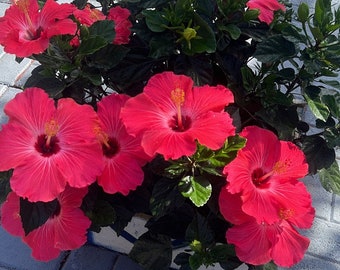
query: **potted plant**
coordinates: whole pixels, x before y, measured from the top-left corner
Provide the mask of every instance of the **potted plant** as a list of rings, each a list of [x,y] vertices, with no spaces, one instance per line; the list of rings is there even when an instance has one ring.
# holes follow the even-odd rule
[[[135,215],[145,217],[145,231],[134,243],[129,256],[147,269],[168,269],[173,260],[179,269],[194,269],[219,263],[223,269],[233,269],[246,262],[250,269],[273,269],[277,266],[289,267],[301,261],[310,241],[296,230],[311,228],[314,216],[311,197],[301,179],[308,174],[318,174],[326,190],[339,193],[340,171],[335,159],[335,149],[339,146],[340,88],[336,79],[340,65],[340,43],[336,34],[340,27],[340,9],[333,10],[329,0],[316,0],[314,13],[302,2],[295,11],[289,1],[227,0],[137,0],[89,2],[81,0],[60,4],[54,1],[19,0],[12,4],[0,21],[0,43],[6,52],[15,54],[18,61],[28,56],[39,63],[26,82],[24,91],[6,104],[4,110],[10,120],[0,130],[2,192],[7,198],[1,208],[1,225],[11,233],[19,236],[31,247],[33,258],[45,261],[57,257],[61,251],[79,248],[86,242],[89,231],[100,232],[101,228],[111,226],[118,235],[126,234],[124,230]],[[307,122],[302,115],[307,109],[314,115],[314,122]],[[173,248],[185,247],[174,257]]]

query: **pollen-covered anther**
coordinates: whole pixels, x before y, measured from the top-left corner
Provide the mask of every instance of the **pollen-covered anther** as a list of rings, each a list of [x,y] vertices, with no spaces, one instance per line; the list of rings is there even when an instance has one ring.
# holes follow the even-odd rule
[[[286,220],[294,216],[295,212],[293,209],[280,209],[279,213],[280,219],[285,220]]]
[[[109,137],[107,133],[103,131],[101,127],[100,126],[96,126],[94,129],[94,131],[99,142],[104,145],[108,148],[110,148],[109,139]]]
[[[273,171],[278,174],[280,174],[286,172],[288,167],[291,166],[291,162],[290,160],[286,160],[284,161],[280,161],[276,162],[273,168]]]
[[[177,120],[178,128],[179,130],[183,129],[183,125],[181,107],[185,100],[185,94],[184,90],[178,87],[175,88],[175,89],[171,91],[171,99],[174,103],[176,105],[177,111]]]
[[[46,142],[46,146],[49,146],[51,141],[51,138],[55,136],[58,133],[59,127],[58,123],[54,120],[53,119],[46,123],[44,129],[45,127]]]

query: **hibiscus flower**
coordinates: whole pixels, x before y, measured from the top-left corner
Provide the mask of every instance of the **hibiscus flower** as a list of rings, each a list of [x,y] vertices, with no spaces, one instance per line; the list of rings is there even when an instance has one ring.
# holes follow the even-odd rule
[[[110,9],[108,15],[107,14],[107,19],[114,21],[115,25],[115,37],[113,41],[113,44],[120,45],[129,43],[129,37],[131,33],[130,27],[131,29],[132,25],[132,24],[129,20],[130,12],[128,9],[120,7],[121,6],[117,6]]]
[[[127,195],[130,190],[134,190],[143,182],[144,174],[142,168],[151,158],[146,155],[141,145],[141,136],[134,137],[128,134],[120,118],[120,112],[121,108],[129,98],[129,96],[121,94],[113,94],[104,98],[97,104],[98,108],[97,113],[102,125],[98,132],[98,137],[102,145],[104,163],[105,167],[102,175],[98,177],[98,184],[103,187],[104,192],[112,194],[118,192]]]
[[[121,113],[123,121],[127,128],[128,132],[134,135],[142,133],[142,146],[148,155],[153,156],[157,153],[162,154],[165,159],[177,159],[184,155],[189,156],[193,154],[196,150],[196,140],[201,144],[213,150],[220,149],[228,136],[234,135],[235,129],[229,114],[224,111],[225,107],[233,101],[233,96],[230,90],[222,86],[211,87],[211,86],[193,87],[193,82],[191,78],[183,75],[176,75],[171,72],[163,72],[152,77],[144,88],[144,92],[128,100],[123,108]]]
[[[274,15],[274,11],[280,10],[285,11],[285,6],[277,1],[278,0],[250,0],[245,4],[247,5],[249,9],[258,9],[260,13],[258,17],[260,21],[267,23],[268,25],[273,21]]]
[[[311,204],[311,199],[309,193],[299,193],[299,186],[297,192],[302,198],[304,195],[309,202],[307,207],[304,202],[297,201],[296,205],[300,205],[300,207],[288,209],[277,209],[277,214],[281,219],[271,224],[264,222],[257,222],[255,218],[244,213],[242,209],[243,202],[240,194],[231,194],[227,188],[222,188],[219,198],[219,202],[220,210],[225,219],[235,225],[226,231],[226,236],[227,242],[235,245],[236,254],[241,261],[255,265],[260,265],[265,264],[272,260],[278,265],[284,267],[289,267],[301,261],[309,245],[309,239],[301,235],[297,232],[296,228],[302,228],[306,229],[311,227],[315,215],[315,211]],[[302,182],[297,185],[303,185]]]
[[[57,35],[69,34],[74,35],[78,26],[67,16],[72,14],[76,7],[68,3],[63,4],[59,4],[52,0],[47,0],[43,8],[40,10],[37,0],[18,0],[8,9],[6,11],[4,17],[1,18],[0,23],[0,43],[4,48],[5,52],[13,54],[19,57],[28,57],[32,55],[41,53],[48,48],[50,38]]]
[[[105,20],[106,16],[99,10],[95,8],[91,8],[90,4],[87,4],[84,9],[76,9],[73,13],[76,19],[82,24],[86,26],[91,26],[94,22],[102,20]]]
[[[94,110],[89,105],[80,105],[70,98],[60,99],[56,108],[53,99],[49,98],[43,89],[36,88],[28,88],[24,92],[17,94],[15,98],[6,104],[4,110],[9,117],[9,122],[3,126],[0,132],[0,150],[2,157],[0,161],[0,171],[14,169],[10,182],[11,187],[19,196],[27,198],[31,201],[50,201],[56,198],[64,190],[67,183],[73,187],[84,187],[94,182],[96,178],[102,171],[103,164],[100,146],[96,138],[94,128],[98,123],[98,119]]]
[[[232,162],[225,166],[223,172],[226,176],[229,184],[227,189],[232,193],[241,193],[241,197],[243,202],[242,209],[246,214],[253,216],[260,222],[264,221],[270,224],[278,221],[277,208],[290,208],[295,207],[296,200],[303,200],[303,198],[299,199],[300,194],[296,190],[297,179],[304,177],[308,171],[308,167],[303,152],[291,142],[280,141],[271,131],[254,126],[248,126],[239,134],[243,137],[247,139],[246,146],[239,151],[237,156]],[[308,199],[305,204],[308,205]]]
[[[47,261],[57,258],[61,251],[77,249],[86,243],[87,239],[87,231],[91,224],[89,219],[80,208],[83,199],[87,192],[87,188],[78,189],[67,186],[65,190],[56,199],[57,205],[56,210],[47,220],[44,224],[25,235],[22,225],[20,214],[20,197],[13,192],[9,193],[7,199],[2,206],[1,211],[1,224],[3,228],[13,235],[22,237],[23,241],[32,249],[32,255],[36,260]]]

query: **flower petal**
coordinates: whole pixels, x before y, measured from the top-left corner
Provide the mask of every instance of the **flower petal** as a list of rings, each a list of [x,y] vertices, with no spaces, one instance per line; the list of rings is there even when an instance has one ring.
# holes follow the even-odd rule
[[[282,267],[290,267],[302,260],[305,253],[308,248],[310,242],[308,238],[301,235],[286,221],[282,221],[280,225],[282,229],[281,233],[277,235],[277,241],[274,245],[272,251],[272,258],[276,264]]]
[[[226,232],[226,238],[228,242],[235,245],[235,249],[237,257],[242,261],[248,263],[255,265],[260,265],[268,263],[271,259],[271,244],[270,239],[267,234],[267,225],[263,224],[257,224],[254,219],[250,221],[239,225],[235,225]]]
[[[6,231],[15,236],[19,236],[21,237],[25,235],[21,219],[20,212],[20,197],[15,194],[15,192],[10,192],[7,197],[6,201],[2,204],[1,209],[1,225]]]

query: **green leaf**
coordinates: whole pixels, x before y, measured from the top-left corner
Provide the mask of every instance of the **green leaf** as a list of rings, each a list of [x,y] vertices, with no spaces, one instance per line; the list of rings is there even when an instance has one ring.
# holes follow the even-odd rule
[[[93,67],[106,69],[110,69],[114,67],[119,64],[122,59],[126,56],[129,51],[129,49],[123,46],[119,46],[111,44],[108,44],[110,45],[106,46],[92,54],[87,57],[88,58],[88,62],[87,62],[89,67]]]
[[[204,257],[200,254],[197,253],[193,254],[193,255],[189,257],[189,264],[191,269],[193,270],[197,270],[204,262]]]
[[[135,243],[132,249],[129,254],[129,257],[136,261],[140,265],[145,269],[152,270],[164,270],[168,269],[171,263],[172,253],[171,238],[165,235],[156,234],[149,231],[142,235]]]
[[[336,160],[335,160],[332,165],[328,168],[324,168],[319,171],[320,180],[322,185],[327,191],[332,192],[338,195],[340,195],[340,173],[339,166]]]
[[[256,82],[256,77],[252,69],[251,70],[248,66],[245,66],[241,67],[242,80],[243,86],[248,92],[250,92],[254,90]]]
[[[194,38],[190,40],[191,46],[191,48],[189,48],[186,42],[184,42],[185,46],[184,45],[183,50],[187,55],[192,55],[196,53],[201,53],[205,52],[210,53],[214,53],[216,50],[216,42],[215,35],[213,31],[206,21],[203,20],[199,15],[195,13],[194,16],[194,23],[199,26],[199,30],[198,28],[197,33],[198,38]]]
[[[307,161],[309,165],[309,171],[314,174],[319,170],[323,168],[327,168],[331,166],[335,159],[335,153],[334,149],[329,148],[325,140],[317,135],[313,135],[307,137],[303,139],[302,144],[302,151],[305,153]]]
[[[301,3],[298,8],[298,13],[297,11],[298,16],[298,20],[303,23],[304,23],[308,20],[309,14],[309,8],[308,4],[304,3]]]
[[[175,49],[175,42],[172,35],[167,33],[162,34],[164,35],[156,35],[152,37],[149,43],[150,49],[149,56],[155,59],[157,59],[166,56],[172,55]]]
[[[14,170],[8,170],[10,171],[6,171],[0,172],[0,205],[6,200],[7,196],[10,192],[11,190],[10,185],[10,181],[9,181],[12,175],[13,171]]]
[[[60,98],[62,93],[66,86],[65,82],[61,81],[58,79],[49,75],[44,75],[45,70],[44,66],[40,65],[39,66],[35,68],[32,72],[30,77],[29,77],[25,83],[24,87],[26,88],[33,87],[38,87],[45,90],[46,93],[52,98]]]
[[[181,252],[175,257],[174,262],[176,264],[181,266],[180,270],[191,270],[189,263],[189,259],[191,255],[189,253]]]
[[[195,240],[199,242],[202,248],[203,249],[204,249],[210,246],[214,243],[214,232],[209,225],[207,218],[199,214],[197,214],[190,225],[188,227],[186,233],[186,240],[192,244]]]
[[[235,40],[236,40],[240,37],[241,33],[241,29],[237,26],[234,24],[226,24],[228,25],[224,25],[220,27],[220,30],[225,31],[227,31],[232,39]]]
[[[20,198],[20,214],[24,230],[26,235],[35,229],[39,227],[44,224],[49,218],[55,214],[59,213],[60,209],[60,205],[57,199],[50,202],[36,202],[34,203],[30,202],[26,199]]]
[[[208,162],[214,166],[217,167],[223,167],[232,161],[236,156],[238,151],[244,147],[246,143],[246,139],[238,135],[228,137],[223,147],[219,150],[215,151],[213,157],[209,158]]]
[[[274,262],[271,262],[267,263],[267,264],[254,267],[254,270],[277,270],[277,266]]]
[[[320,100],[315,100],[311,99],[308,95],[304,95],[310,109],[315,116],[316,118],[320,119],[325,122],[326,122],[330,112],[327,106],[319,101]]]
[[[331,114],[335,117],[340,118],[340,94],[336,94],[338,95],[323,95],[321,98],[322,102],[327,106],[330,111]]]
[[[104,200],[97,200],[94,205],[93,209],[89,212],[88,211],[87,215],[95,225],[100,226],[100,227],[112,225],[113,222],[115,221],[116,215],[114,208],[112,207],[108,201]]]
[[[94,23],[88,28],[90,37],[93,38],[91,37],[99,38],[104,40],[108,43],[112,43],[115,37],[115,30],[114,22],[111,20],[100,20],[102,21],[97,21]]]
[[[280,35],[275,35],[259,43],[254,54],[254,58],[255,57],[260,61],[266,63],[270,62],[279,61],[295,55],[296,53],[296,49],[294,43],[289,41],[282,36]]]
[[[181,207],[185,200],[181,194],[178,189],[178,184],[176,180],[167,178],[161,178],[156,183],[153,188],[151,197],[150,202],[150,209],[152,214],[156,219],[172,211],[173,209]]]
[[[198,176],[192,177],[194,176],[187,176],[183,178],[182,178],[179,184],[179,189],[184,197],[188,197],[197,207],[200,207],[206,204],[210,197],[212,192],[212,187],[209,181],[203,177]]]
[[[148,27],[151,31],[159,33],[164,31],[167,29],[166,27],[169,23],[167,19],[165,17],[163,12],[160,12],[156,10],[145,10],[141,13],[145,16],[146,23]]]
[[[83,41],[82,41],[79,47],[79,49],[78,56],[85,55],[90,55],[94,53],[107,45],[108,43],[105,39],[105,38],[97,36],[93,36]]]

